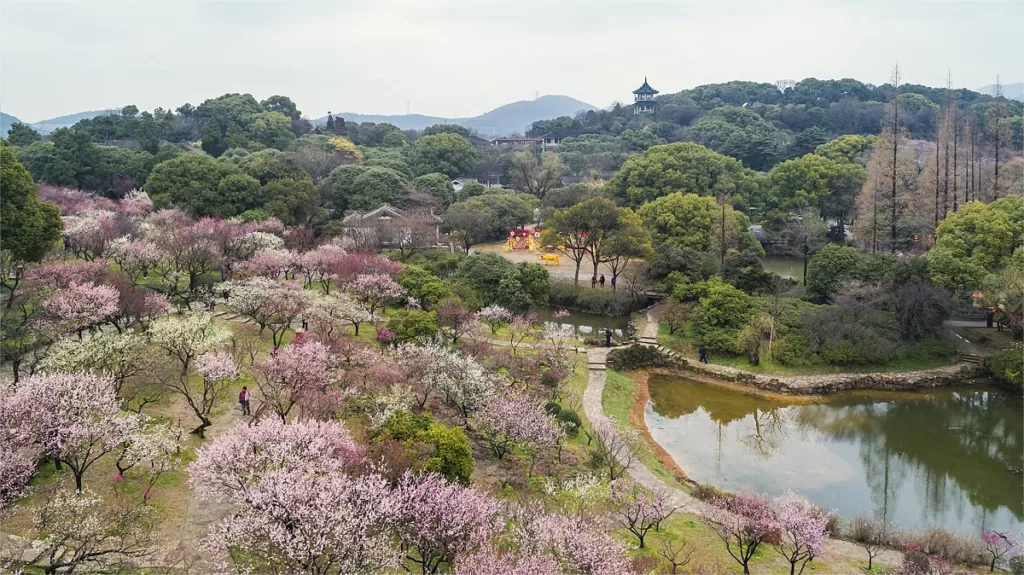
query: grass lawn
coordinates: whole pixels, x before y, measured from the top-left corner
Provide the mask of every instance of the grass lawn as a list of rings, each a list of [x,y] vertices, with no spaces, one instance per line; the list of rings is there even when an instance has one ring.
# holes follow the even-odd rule
[[[627,427],[632,427],[630,420],[630,410],[635,400],[637,389],[633,380],[627,375],[609,369],[607,371],[606,382],[602,398],[602,402],[605,413],[614,420]],[[638,456],[640,461],[660,479],[673,487],[682,489],[684,488],[660,460],[654,451],[646,442],[641,441]]]

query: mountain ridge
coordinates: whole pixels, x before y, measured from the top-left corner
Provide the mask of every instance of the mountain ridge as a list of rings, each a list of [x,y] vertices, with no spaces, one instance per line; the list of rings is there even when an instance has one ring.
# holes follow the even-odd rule
[[[546,95],[533,100],[518,101],[503,105],[477,116],[457,118],[449,118],[416,114],[402,114],[398,115],[345,113],[331,114],[336,118],[343,118],[347,121],[358,122],[390,123],[404,130],[414,129],[419,130],[431,125],[448,123],[460,125],[485,136],[500,136],[512,133],[524,133],[534,121],[574,115],[577,111],[596,110],[597,107],[572,97],[561,95]],[[326,116],[312,120],[316,124],[326,123]]]

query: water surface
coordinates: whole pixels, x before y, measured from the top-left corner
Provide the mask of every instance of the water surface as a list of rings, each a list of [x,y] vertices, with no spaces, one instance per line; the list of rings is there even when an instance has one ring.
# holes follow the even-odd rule
[[[803,269],[803,259],[794,257],[781,255],[768,255],[763,260],[763,265],[766,271],[773,272],[784,278],[802,281],[804,276]]]
[[[770,399],[676,377],[654,375],[649,380],[651,399],[646,409],[646,420],[652,435],[694,480],[732,491],[755,489],[778,495],[789,488],[824,508],[837,510],[845,519],[863,513],[909,529],[937,526],[977,536],[982,528],[1021,534],[1024,529],[1024,442],[1024,415],[1021,398],[990,387],[947,388],[910,393],[880,392],[842,392],[817,403],[798,403],[789,399]]]
[[[624,337],[629,319],[629,315],[613,316],[608,316],[572,311],[570,316],[562,318],[555,318],[553,314],[555,310],[549,309],[539,309],[534,312],[538,320],[542,322],[553,322],[564,325],[568,325],[572,327],[577,337],[584,338],[603,338],[605,329],[611,329],[614,335],[618,338]]]

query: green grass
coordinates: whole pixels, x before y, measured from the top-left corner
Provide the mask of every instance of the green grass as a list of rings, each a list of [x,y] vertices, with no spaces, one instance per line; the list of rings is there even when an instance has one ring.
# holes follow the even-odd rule
[[[622,425],[628,427],[632,427],[629,414],[637,392],[636,385],[630,376],[609,369],[606,373],[606,383],[602,398],[603,409],[608,416]],[[657,477],[671,486],[682,489],[683,487],[661,461],[651,447],[645,441],[640,444],[638,459]]]
[[[787,376],[836,374],[841,373],[867,373],[912,371],[932,369],[950,365],[955,361],[952,357],[931,355],[914,354],[894,359],[886,364],[876,365],[841,366],[833,365],[816,365],[790,366],[775,362],[768,358],[766,345],[762,351],[759,365],[753,365],[743,356],[734,356],[722,354],[711,354],[709,358],[711,364],[720,365],[758,374]],[[659,324],[658,342],[689,359],[696,360],[698,346],[692,323],[671,335],[666,325]]]

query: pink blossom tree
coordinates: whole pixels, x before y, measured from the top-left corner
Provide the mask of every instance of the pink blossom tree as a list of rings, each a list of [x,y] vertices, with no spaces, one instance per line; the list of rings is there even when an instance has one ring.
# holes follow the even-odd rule
[[[477,429],[482,433],[495,456],[501,459],[515,446],[532,451],[542,447],[555,447],[562,436],[562,432],[553,419],[538,403],[522,395],[511,393],[497,394],[481,409],[474,419]]]
[[[402,271],[402,264],[376,254],[362,253],[347,253],[333,262],[330,272],[336,282],[345,285],[355,280],[361,275],[384,274],[393,277]]]
[[[148,194],[143,191],[132,189],[121,200],[117,202],[117,211],[126,216],[132,218],[142,218],[149,214],[153,209],[153,203]]]
[[[162,252],[166,254],[162,274],[173,290],[177,290],[177,275],[187,275],[189,279],[188,288],[192,292],[197,288],[196,279],[201,275],[207,273],[222,259],[222,253],[218,245],[215,234],[217,224],[214,220],[205,219],[193,224],[170,229],[157,237],[157,243]]]
[[[595,521],[561,514],[554,514],[532,507],[518,507],[512,512],[511,537],[523,553],[534,555],[545,555],[553,557],[565,573],[577,573],[583,575],[620,575],[631,571],[623,545],[601,530]]]
[[[150,269],[155,269],[161,262],[163,254],[155,243],[144,240],[132,240],[126,237],[120,237],[108,243],[104,255],[118,264],[121,269],[130,279],[133,285],[137,285],[148,273]]]
[[[596,452],[608,473],[609,480],[613,481],[622,476],[637,459],[639,439],[638,433],[633,429],[622,429],[606,418],[602,418],[592,422]]]
[[[356,277],[347,287],[348,291],[360,302],[368,312],[372,315],[379,309],[386,307],[390,303],[403,298],[406,294],[405,290],[390,276],[382,273],[363,274]]]
[[[356,470],[364,463],[364,450],[353,439],[342,423],[335,421],[303,420],[285,424],[276,419],[268,419],[251,426],[239,424],[226,433],[218,436],[197,451],[195,460],[188,468],[190,485],[203,500],[227,500],[241,504],[250,499],[250,491],[262,478],[275,471],[289,471],[318,477],[332,472]]]
[[[118,405],[112,378],[84,373],[58,373],[46,375],[36,375],[23,380],[9,401],[17,436],[26,443],[38,445],[44,453],[67,464],[74,476],[77,490],[82,492],[84,475],[95,462],[115,449],[127,436],[125,427],[119,418]]]
[[[348,254],[342,247],[334,244],[323,244],[304,253],[297,259],[296,266],[304,276],[307,287],[318,284],[326,296],[330,293],[331,284],[335,277],[335,271],[341,264]]]
[[[749,575],[749,563],[762,543],[768,538],[777,533],[777,517],[770,503],[764,496],[756,493],[738,495],[731,498],[718,498],[702,508],[701,517],[706,524],[712,528],[725,544],[728,553],[736,562],[742,566],[744,575]]]
[[[196,386],[186,378],[172,378],[168,380],[171,387],[183,397],[201,423],[190,432],[203,438],[206,428],[213,424],[211,417],[214,408],[225,396],[230,386],[240,376],[232,355],[226,352],[211,352],[196,356],[193,368],[201,378],[201,384]]]
[[[6,438],[0,445],[0,519],[4,516],[9,504],[13,502],[25,492],[29,482],[36,473],[36,463],[29,450],[23,447],[16,445],[13,438]]]
[[[101,256],[105,249],[107,243],[118,237],[120,231],[115,212],[103,210],[93,210],[62,218],[64,223],[63,235],[66,249],[80,258],[88,261]]]
[[[95,326],[104,323],[118,311],[119,292],[113,287],[108,285],[80,284],[72,284],[66,288],[59,288],[41,303],[48,317],[46,327],[57,333],[65,333],[79,331],[87,327]]]
[[[478,552],[461,557],[457,560],[453,571],[454,575],[560,575],[562,572],[557,561],[553,557],[542,555],[533,555],[510,551],[501,551],[492,546],[486,546]]]
[[[981,536],[982,541],[985,545],[986,551],[991,557],[990,568],[990,572],[994,571],[995,564],[1003,557],[1015,549],[1018,544],[1016,540],[1005,534],[988,530],[983,530]]]
[[[500,530],[499,503],[489,496],[471,487],[465,487],[450,483],[440,476],[433,474],[418,476],[407,474],[400,481],[395,493],[398,504],[393,520],[401,548],[409,560],[420,565],[423,573],[436,573],[442,564],[452,564],[458,556],[472,552],[492,538]]]
[[[480,310],[476,313],[476,317],[490,328],[492,334],[496,334],[498,330],[501,326],[506,325],[512,321],[514,314],[506,308],[496,305],[490,305]]]
[[[517,353],[519,347],[523,342],[532,337],[537,337],[539,333],[536,325],[534,316],[530,315],[516,315],[509,324],[509,341],[513,354]]]
[[[312,301],[312,295],[304,291],[297,283],[289,282],[281,283],[265,277],[253,277],[244,280],[221,283],[218,288],[229,293],[228,304],[241,314],[247,317],[260,328],[261,333],[266,329],[270,329],[274,346],[280,345],[286,332],[294,321],[307,309]]]
[[[457,298],[448,298],[433,308],[437,316],[439,326],[444,334],[454,346],[465,335],[481,329],[483,325],[476,318],[474,313],[464,307]]]
[[[616,520],[639,539],[639,548],[644,548],[646,534],[653,528],[658,526],[679,508],[671,502],[671,493],[666,489],[647,489],[628,477],[623,477],[611,482],[610,500]]]
[[[300,344],[292,344],[281,348],[278,352],[255,366],[256,381],[264,399],[282,421],[286,422],[289,414],[294,406],[299,405],[303,416],[316,419],[329,418],[337,412],[342,400],[341,391],[332,385],[332,373],[336,360],[324,344],[314,341],[308,341]]]
[[[26,280],[33,289],[58,289],[67,288],[74,284],[94,284],[103,282],[108,263],[101,260],[88,262],[77,260],[57,260],[46,262],[30,270],[26,275]]]
[[[276,279],[287,272],[294,264],[296,260],[296,254],[288,250],[280,249],[266,249],[258,252],[248,259],[238,264],[243,270],[272,279]]]
[[[806,564],[824,552],[828,541],[828,529],[829,516],[806,500],[789,492],[774,500],[778,537],[771,540],[771,546],[791,563],[790,575],[802,574]],[[800,570],[795,569],[799,563]]]

